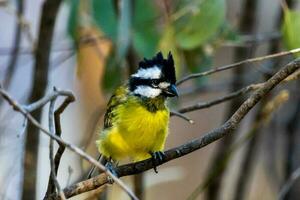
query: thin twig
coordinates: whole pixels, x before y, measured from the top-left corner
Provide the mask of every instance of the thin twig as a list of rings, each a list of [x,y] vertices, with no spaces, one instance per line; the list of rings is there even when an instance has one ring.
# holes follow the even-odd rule
[[[278,196],[278,200],[283,200],[293,185],[300,177],[300,167],[298,168],[294,171],[286,182],[282,187],[280,191]]]
[[[73,96],[67,96],[67,97],[57,110],[54,113],[55,130],[55,134],[59,137],[61,137],[61,133],[62,133],[61,129],[61,125],[60,116],[68,105],[75,100]],[[56,153],[54,160],[55,166],[55,170],[56,174],[57,174],[61,158],[63,153],[64,153],[65,147],[63,144],[59,143],[59,147]]]
[[[247,59],[239,62],[227,65],[220,67],[215,67],[210,70],[203,72],[199,73],[191,74],[183,78],[177,82],[177,85],[179,85],[188,80],[212,74],[222,71],[237,67],[241,66],[242,65],[252,63],[259,62],[264,60],[273,58],[278,57],[294,54],[300,52],[300,48],[297,48],[289,51],[285,51],[277,53],[259,57]]]
[[[263,85],[263,83],[258,83],[256,84],[252,84],[245,87],[241,89],[234,92],[228,94],[222,97],[206,102],[202,102],[189,106],[187,106],[183,108],[181,108],[177,111],[171,111],[171,116],[175,115],[184,119],[185,120],[189,121],[190,120],[187,116],[183,115],[182,114],[183,113],[191,112],[194,111],[211,107],[221,103],[223,103],[232,99],[236,98],[240,96],[256,90],[262,87]],[[293,81],[294,81],[300,78],[300,72],[298,69],[297,71],[286,78],[281,82],[283,83],[287,83]],[[180,114],[183,116],[179,116]]]
[[[202,109],[207,108],[227,101],[245,94],[252,91],[256,90],[262,87],[263,87],[263,83],[258,83],[260,84],[252,84],[237,91],[236,91],[224,96],[211,101],[205,102],[201,102],[194,105],[189,106],[182,108],[177,111],[179,113],[184,113]]]
[[[231,117],[231,118],[227,121],[221,126],[213,130],[201,137],[195,139],[191,141],[179,146],[166,151],[165,152],[165,159],[160,165],[175,159],[186,155],[192,152],[204,147],[213,142],[231,133],[238,126],[241,121],[250,110],[270,91],[283,80],[298,69],[300,68],[300,60],[295,60],[284,67],[273,76],[269,80],[264,83],[262,87],[257,90],[245,101]],[[75,184],[68,187],[63,190],[67,198],[86,192],[93,190],[107,183],[107,174],[103,173],[95,177]],[[142,172],[153,168],[153,163],[151,159],[147,159],[139,162],[123,165],[116,168],[116,171],[119,177],[137,174]],[[52,194],[50,199],[58,199],[57,194]]]
[[[50,174],[51,179],[49,179],[49,183],[47,192],[45,197],[46,197],[51,193],[55,192],[55,187],[54,189],[53,184],[57,189],[57,191],[59,195],[62,200],[66,200],[66,198],[60,186],[56,176],[57,176],[57,173],[55,171],[55,166],[53,156],[53,140],[54,139],[50,138],[49,150],[49,154],[51,173]],[[54,100],[51,100],[49,108],[49,132],[53,134],[54,134],[54,112],[55,100],[57,99],[52,99]]]
[[[107,183],[109,182],[108,177],[108,176],[112,178],[114,182],[116,182],[132,199],[136,200],[138,199],[130,189],[118,178],[108,170],[100,163],[92,157],[79,148],[70,143],[65,141],[59,137],[50,133],[49,131],[42,127],[40,123],[35,119],[34,119],[30,113],[26,110],[17,102],[4,90],[0,87],[0,92],[3,97],[12,107],[15,111],[19,112],[23,115],[36,127],[51,138],[55,140],[80,156],[84,159],[91,163],[101,170],[107,174],[105,182]],[[67,194],[66,197],[68,198]]]
[[[194,121],[185,115],[179,112],[173,110],[173,111],[170,112],[170,116],[176,116],[185,120],[191,124],[194,124]]]

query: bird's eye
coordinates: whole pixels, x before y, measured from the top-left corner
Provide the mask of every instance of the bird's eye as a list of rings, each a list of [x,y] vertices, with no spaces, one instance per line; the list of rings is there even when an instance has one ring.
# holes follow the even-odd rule
[[[155,80],[155,79],[151,81],[151,86],[155,88],[158,88],[159,82],[159,80]]]

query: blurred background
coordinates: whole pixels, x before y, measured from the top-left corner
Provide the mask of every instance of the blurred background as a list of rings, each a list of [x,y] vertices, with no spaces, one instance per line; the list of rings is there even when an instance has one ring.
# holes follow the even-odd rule
[[[293,49],[300,47],[300,0],[183,0],[111,0],[0,0],[0,83],[18,102],[25,105],[38,99],[53,90],[53,86],[74,91],[76,99],[61,116],[62,128],[62,138],[72,143],[97,158],[97,150],[94,142],[98,136],[94,129],[101,128],[107,102],[114,89],[125,81],[135,70],[139,61],[145,57],[150,58],[160,51],[166,55],[170,50],[174,56],[178,80],[188,74],[205,71],[217,66],[221,66],[250,58]],[[142,199],[193,199],[222,200],[259,199],[270,200],[277,199],[282,188],[290,177],[300,166],[300,100],[299,81],[294,81],[276,88],[249,113],[234,133],[193,153],[167,163],[158,168],[158,175],[151,170],[139,175],[122,178],[135,192]],[[47,187],[50,169],[49,158],[49,138],[30,125],[25,128],[23,117],[13,109],[0,97],[0,199],[6,200],[17,199],[43,199]],[[212,100],[251,84],[265,81],[280,68],[296,57],[296,55],[275,58],[257,63],[250,63],[241,67],[186,82],[179,87],[180,97],[170,102],[170,106],[175,110],[184,106]],[[246,94],[228,102],[186,114],[196,122],[191,124],[175,116],[170,120],[170,134],[167,140],[166,149],[177,146],[198,137],[226,121],[246,98]],[[58,172],[58,180],[63,188],[85,179],[91,165],[67,149],[63,156]],[[108,186],[105,199],[129,199],[119,186]],[[300,199],[300,178],[291,186],[283,199]],[[47,128],[48,104],[42,110],[35,111],[33,115]],[[71,199],[100,199],[97,191],[76,196]],[[52,35],[52,26],[55,22],[55,26]]]

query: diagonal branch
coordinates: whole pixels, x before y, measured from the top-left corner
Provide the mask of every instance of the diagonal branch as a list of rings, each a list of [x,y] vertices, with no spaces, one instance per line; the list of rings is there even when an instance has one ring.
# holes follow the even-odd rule
[[[288,192],[299,178],[300,178],[300,167],[296,169],[291,175],[286,182],[282,187],[280,191],[278,196],[278,200],[282,200],[284,199]]]
[[[297,48],[289,51],[285,51],[273,54],[271,54],[264,56],[253,58],[248,59],[235,63],[219,67],[215,67],[210,70],[203,72],[199,73],[191,74],[183,78],[177,82],[177,85],[179,85],[188,80],[212,74],[222,71],[242,66],[242,65],[252,63],[259,62],[264,60],[273,58],[278,57],[294,54],[300,52],[300,48]]]
[[[241,121],[250,110],[269,92],[283,80],[294,72],[300,68],[300,59],[298,59],[289,63],[268,80],[245,101],[231,117],[229,120],[219,127],[213,130],[201,137],[195,139],[177,147],[165,151],[165,160],[161,164],[165,163],[188,154],[202,148],[215,141],[231,133],[238,126]],[[103,185],[108,183],[107,174],[103,173],[95,177],[75,184],[68,187],[63,190],[67,198],[86,192],[93,190]],[[142,161],[128,164],[120,166],[116,169],[117,174],[121,177],[140,173],[153,168],[153,163],[151,159],[149,159]],[[48,199],[59,199],[58,195],[54,194]]]

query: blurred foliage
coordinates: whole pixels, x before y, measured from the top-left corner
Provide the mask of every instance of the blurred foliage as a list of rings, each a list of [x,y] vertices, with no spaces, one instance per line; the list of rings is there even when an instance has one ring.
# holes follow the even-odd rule
[[[132,46],[137,57],[141,58],[145,57],[150,58],[158,51],[162,51],[166,55],[170,50],[174,57],[178,77],[187,72],[198,72],[204,70],[203,66],[211,66],[214,52],[219,47],[227,40],[238,40],[237,34],[228,23],[225,18],[226,9],[225,4],[225,0],[197,0],[169,1],[170,7],[168,10],[164,1],[132,0],[119,0],[121,2],[105,0],[85,0],[85,5],[90,4],[86,12],[82,12],[83,0],[74,0],[69,1],[71,10],[69,20],[69,26],[68,30],[74,41],[78,41],[78,27],[94,26],[108,38],[113,42],[113,48],[109,58],[106,62],[104,84],[105,89],[113,89],[127,78],[121,75],[125,72],[127,50],[129,46]],[[200,85],[202,81],[197,81]]]
[[[289,50],[297,48],[300,48],[300,12],[295,10],[291,10],[286,7],[284,9],[284,18],[282,26],[282,29],[283,41],[285,45]],[[299,58],[300,54],[299,53],[295,55]]]
[[[225,20],[225,0],[197,0],[192,1],[182,1],[181,9],[172,16],[176,16],[176,20],[174,24],[176,31],[176,40],[179,46],[184,49],[192,49],[200,46],[204,44],[218,34],[219,29]]]
[[[176,68],[176,75],[177,77],[180,76],[182,67],[181,66],[185,63],[182,63],[182,59],[179,58],[181,58],[180,51],[177,47],[176,43],[174,42],[175,40],[175,31],[173,26],[169,24],[169,25],[166,26],[164,32],[161,37],[160,44],[159,42],[158,50],[163,51],[161,52],[165,55],[167,55],[169,51],[172,52],[173,58],[174,56],[174,61]]]
[[[162,31],[161,33],[158,26],[159,12],[153,1],[143,0],[135,0],[133,22],[133,43],[134,47],[138,53],[141,57],[153,57],[157,50],[157,46],[160,40]]]

